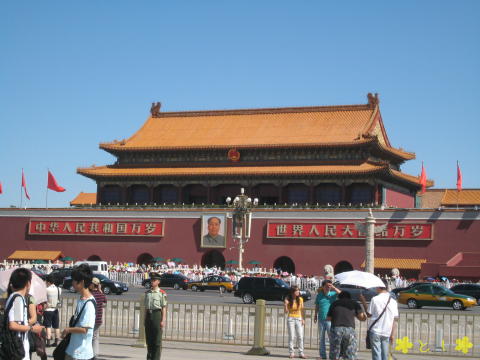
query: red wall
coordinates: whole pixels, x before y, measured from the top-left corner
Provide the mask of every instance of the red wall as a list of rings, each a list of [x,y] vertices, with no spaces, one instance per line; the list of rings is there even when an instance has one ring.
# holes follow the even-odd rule
[[[415,207],[415,197],[412,195],[406,194],[390,189],[386,188],[386,205],[401,208],[405,208],[409,209]]]
[[[26,234],[29,217],[9,217],[0,215],[0,260],[7,257],[16,250],[60,250],[67,256],[71,256],[77,259],[84,259],[92,255],[99,255],[103,260],[135,262],[140,254],[145,253],[166,258],[180,257],[190,264],[200,264],[202,256],[211,249],[200,249],[200,236],[201,228],[199,211],[198,218],[165,218],[165,237],[158,239],[135,237],[66,236],[62,235],[50,236],[34,236]],[[271,268],[275,260],[281,256],[288,256],[294,261],[297,273],[310,274],[323,274],[323,267],[327,264],[334,265],[343,260],[350,262],[358,270],[364,259],[364,242],[360,240],[322,239],[266,239],[266,221],[276,219],[272,217],[268,219],[256,218],[252,223],[252,239],[247,243],[244,255],[244,261],[255,260],[261,261],[264,267]],[[430,222],[434,224],[433,240],[376,240],[375,257],[402,258],[426,258],[429,262],[445,263],[460,251],[469,252],[480,252],[480,217],[473,220],[463,220],[460,215],[458,220],[436,220],[436,212],[431,212],[429,216]],[[341,217],[349,217],[349,221],[363,221],[365,213],[357,214],[353,209],[350,213],[346,211],[339,215],[333,211],[323,213],[321,221],[337,220]],[[232,219],[228,219],[228,249],[220,249],[226,260],[238,259],[238,255],[230,236]],[[400,222],[411,223],[416,220],[408,214],[422,214],[422,211],[408,211],[398,210],[398,216],[406,218]],[[311,219],[319,220],[319,214],[304,212],[300,221]],[[160,211],[153,216],[157,219],[163,217]],[[282,217],[286,214],[279,211],[277,218]],[[78,213],[72,213],[71,217],[77,217]],[[296,213],[291,210],[289,217]],[[325,215],[330,217],[324,220]],[[34,217],[44,216],[40,214]]]

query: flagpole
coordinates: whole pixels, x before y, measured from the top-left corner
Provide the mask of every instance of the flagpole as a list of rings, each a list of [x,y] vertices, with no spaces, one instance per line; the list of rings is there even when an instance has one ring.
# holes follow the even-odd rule
[[[46,195],[46,203],[45,208],[48,209],[48,176],[49,168],[47,168],[47,180]]]
[[[21,197],[20,198],[20,204],[19,208],[21,209],[23,204],[23,194],[22,189],[23,191],[22,187],[23,189],[23,167],[22,170],[22,180],[20,190]]]
[[[459,196],[458,181],[458,175],[459,163],[457,159],[457,211],[459,208]]]

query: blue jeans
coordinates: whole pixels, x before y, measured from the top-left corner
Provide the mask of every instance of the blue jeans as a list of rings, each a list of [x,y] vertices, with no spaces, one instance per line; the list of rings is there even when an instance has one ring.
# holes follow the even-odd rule
[[[389,337],[385,336],[383,336],[370,332],[371,347],[372,353],[372,360],[388,360],[389,354]]]
[[[326,342],[326,336],[328,336],[329,342],[330,345],[332,343],[331,334],[331,322],[326,320],[320,320],[318,321],[319,343],[319,354],[322,359],[327,359]]]

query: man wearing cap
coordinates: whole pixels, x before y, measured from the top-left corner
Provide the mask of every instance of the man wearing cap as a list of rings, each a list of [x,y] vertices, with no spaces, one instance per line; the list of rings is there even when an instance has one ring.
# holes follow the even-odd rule
[[[97,277],[93,277],[92,282],[89,287],[90,290],[95,299],[96,305],[96,309],[95,324],[93,334],[93,344],[94,359],[98,358],[99,352],[99,328],[103,322],[103,310],[104,306],[107,302],[107,298],[101,289],[101,282]]]
[[[147,345],[147,360],[159,360],[161,355],[162,333],[166,323],[167,299],[166,293],[161,289],[159,287],[161,278],[159,273],[150,273],[151,285],[151,289],[146,292],[145,297],[145,308],[146,312],[145,317],[145,333]]]

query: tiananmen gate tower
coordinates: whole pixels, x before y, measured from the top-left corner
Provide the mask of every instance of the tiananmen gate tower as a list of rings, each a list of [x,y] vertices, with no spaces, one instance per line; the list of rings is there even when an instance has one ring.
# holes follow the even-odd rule
[[[480,212],[476,205],[478,192],[469,190],[459,194],[452,190],[419,192],[422,186],[419,176],[404,173],[401,168],[404,163],[415,158],[415,154],[391,144],[382,118],[378,94],[368,94],[366,104],[352,105],[177,112],[162,112],[160,103],[152,103],[151,114],[138,131],[127,139],[101,143],[99,148],[117,157],[115,163],[76,169],[78,173],[96,182],[97,193],[80,193],[66,209],[0,209],[0,256],[6,258],[17,251],[53,251],[79,259],[148,263],[155,257],[169,258],[180,257],[186,264],[223,267],[239,257],[233,237],[232,208],[227,206],[226,199],[236,197],[243,188],[248,196],[259,199],[259,206],[253,210],[250,239],[245,248],[244,263],[255,260],[265,268],[280,268],[285,271],[306,274],[323,274],[324,265],[331,264],[337,273],[352,268],[361,269],[365,261],[365,236],[355,225],[364,221],[371,207],[378,225],[387,225],[375,238],[375,273],[386,273],[396,267],[405,276],[447,276],[462,279],[480,279]],[[219,236],[212,237],[208,225],[213,218],[219,227]],[[434,182],[429,180],[426,185],[431,188]]]

